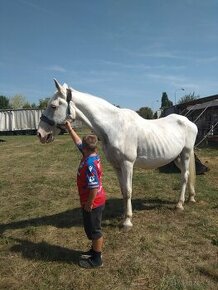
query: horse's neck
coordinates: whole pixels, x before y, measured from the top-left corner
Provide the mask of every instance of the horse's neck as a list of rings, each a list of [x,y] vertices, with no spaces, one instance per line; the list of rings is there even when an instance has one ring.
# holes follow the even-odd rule
[[[78,92],[73,98],[73,100],[77,109],[77,116],[88,125],[91,129],[95,131],[97,135],[103,137],[107,135],[107,131],[111,129],[109,120],[113,120],[118,108],[104,100],[103,99],[86,94],[80,93]]]

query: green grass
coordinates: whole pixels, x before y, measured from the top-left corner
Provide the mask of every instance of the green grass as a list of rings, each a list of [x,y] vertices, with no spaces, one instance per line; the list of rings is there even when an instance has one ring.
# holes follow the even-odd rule
[[[89,245],[83,230],[79,202],[75,180],[80,154],[74,147],[68,135],[64,135],[57,138],[53,144],[45,145],[40,144],[35,136],[24,136],[2,137],[6,142],[0,143],[0,202],[1,206],[0,215],[0,289],[37,289],[42,290],[57,289],[132,290],[140,289],[175,290],[179,289],[193,290],[217,289],[218,273],[218,198],[217,164],[218,158],[217,149],[202,149],[197,152],[198,157],[209,165],[210,171],[204,175],[197,177],[197,201],[195,205],[185,204],[185,212],[176,212],[174,208],[179,194],[180,180],[179,174],[172,174],[160,173],[156,170],[145,171],[140,169],[135,169],[133,183],[133,230],[124,233],[120,227],[122,220],[122,201],[116,175],[100,149],[104,171],[103,183],[107,193],[108,199],[103,220],[103,230],[105,238],[104,255],[104,267],[97,270],[85,270],[78,267],[78,260],[80,251],[86,250]]]

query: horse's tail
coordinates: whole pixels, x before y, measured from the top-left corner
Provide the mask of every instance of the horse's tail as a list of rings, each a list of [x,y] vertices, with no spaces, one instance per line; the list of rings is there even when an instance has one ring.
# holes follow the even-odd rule
[[[189,177],[188,182],[190,194],[190,197],[191,199],[194,194],[195,196],[195,191],[196,175],[196,171],[195,160],[194,149],[193,149],[190,154],[189,172]]]

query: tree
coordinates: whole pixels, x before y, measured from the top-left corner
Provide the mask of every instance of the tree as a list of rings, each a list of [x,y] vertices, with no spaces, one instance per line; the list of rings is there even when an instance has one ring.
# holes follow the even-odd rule
[[[153,112],[151,108],[147,107],[143,107],[141,108],[137,111],[136,111],[139,115],[145,119],[153,119]]]
[[[23,107],[27,102],[24,96],[20,95],[16,95],[10,99],[10,104],[13,110],[14,109],[19,109],[23,108]]]
[[[28,102],[26,102],[23,106],[22,108],[24,109],[28,109],[32,108],[31,104]]]
[[[41,99],[39,100],[39,104],[38,108],[41,109],[45,109],[47,106],[50,99],[51,98],[44,98],[46,99]]]
[[[169,100],[168,96],[166,92],[164,92],[162,93],[161,104],[161,109],[163,109],[173,106],[173,102]]]
[[[32,109],[37,109],[37,105],[34,103],[32,103],[31,106]]]
[[[195,95],[194,91],[193,93],[191,93],[188,95],[186,95],[180,98],[178,102],[178,104],[180,104],[188,102],[195,100],[199,98],[199,96],[195,96]]]
[[[0,109],[9,109],[10,107],[9,103],[9,99],[8,98],[4,96],[0,96]]]

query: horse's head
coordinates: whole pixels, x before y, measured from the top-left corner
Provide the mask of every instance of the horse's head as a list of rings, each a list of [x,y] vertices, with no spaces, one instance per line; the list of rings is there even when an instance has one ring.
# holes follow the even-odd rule
[[[55,136],[60,132],[61,127],[65,124],[66,120],[74,120],[76,115],[75,108],[72,98],[71,90],[66,84],[60,85],[57,80],[54,80],[56,85],[57,91],[54,95],[50,100],[46,109],[42,114],[37,133],[37,135],[42,143],[49,143],[53,141]]]

